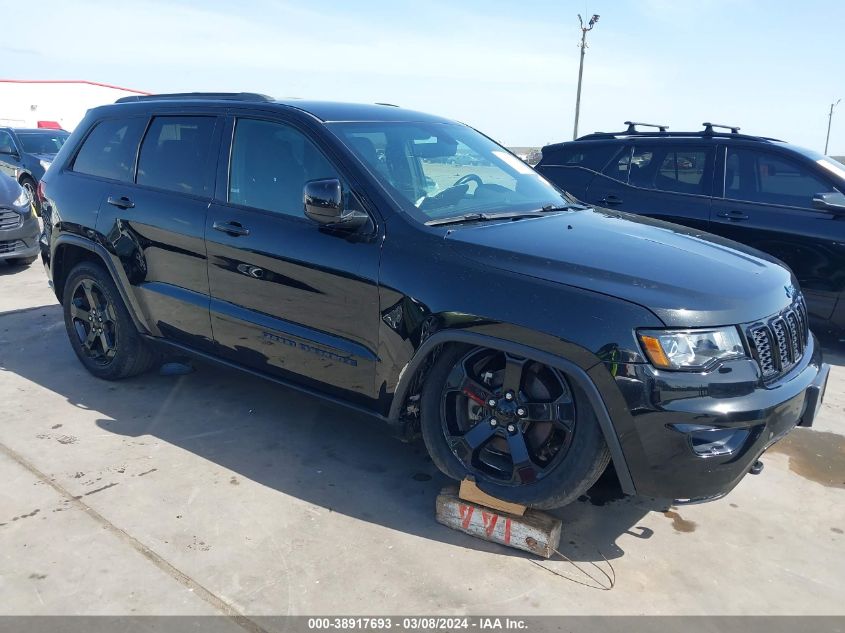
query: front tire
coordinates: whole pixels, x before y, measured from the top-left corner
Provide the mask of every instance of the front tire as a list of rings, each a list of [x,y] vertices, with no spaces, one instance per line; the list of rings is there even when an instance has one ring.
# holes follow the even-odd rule
[[[117,380],[140,374],[151,368],[156,359],[156,354],[149,344],[140,336],[111,277],[103,267],[93,262],[83,262],[72,269],[65,284],[63,298],[64,319],[69,339],[76,355],[89,372],[100,379]]]
[[[459,480],[473,475],[479,488],[497,498],[541,509],[561,507],[573,501],[590,487],[604,471],[611,459],[600,428],[585,393],[558,370],[528,359],[489,349],[461,345],[447,348],[438,358],[424,384],[421,402],[421,429],[424,441],[434,463],[444,474]]]
[[[37,184],[30,176],[23,176],[20,180],[20,184],[28,193],[33,204],[37,216],[41,217],[41,206],[37,194]]]

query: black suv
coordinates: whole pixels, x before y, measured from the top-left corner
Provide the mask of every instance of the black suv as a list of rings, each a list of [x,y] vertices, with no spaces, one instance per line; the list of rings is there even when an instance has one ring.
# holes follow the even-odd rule
[[[380,416],[408,435],[420,431],[435,464],[452,478],[474,475],[482,489],[498,497],[542,508],[564,505],[585,490],[612,461],[624,491],[686,500],[721,496],[741,479],[764,450],[798,423],[811,425],[829,372],[808,326],[803,298],[790,271],[762,253],[666,223],[578,205],[511,153],[466,125],[392,106],[280,101],[254,94],[186,94],[128,98],[90,111],[63,148],[43,181],[44,226],[41,255],[62,306],[71,346],[87,369],[100,378],[120,379],[149,369],[163,347],[200,355]]]
[[[829,157],[773,139],[739,134],[739,128],[706,123],[700,132],[668,132],[666,127],[629,122],[627,131],[616,133],[594,133],[573,141],[546,146],[536,169],[579,200],[674,222],[729,238],[766,252],[786,263],[793,270],[803,290],[814,327],[845,333],[845,166]],[[655,127],[656,131],[638,131],[636,126]]]

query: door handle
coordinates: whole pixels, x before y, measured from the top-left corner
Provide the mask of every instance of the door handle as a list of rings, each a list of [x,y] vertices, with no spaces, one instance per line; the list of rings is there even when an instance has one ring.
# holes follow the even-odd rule
[[[111,194],[107,199],[108,204],[109,204],[122,209],[129,209],[135,207],[135,203],[131,199],[126,196],[117,197]]]
[[[233,221],[228,222],[214,222],[213,227],[214,229],[225,233],[232,236],[247,236],[251,232],[247,228],[242,226],[239,222]]]
[[[717,213],[717,217],[722,218],[728,219],[731,221],[741,221],[748,220],[749,216],[739,211],[732,211],[730,212],[723,212]]]
[[[597,201],[604,204],[615,205],[620,204],[624,201],[621,198],[613,194],[609,194]]]

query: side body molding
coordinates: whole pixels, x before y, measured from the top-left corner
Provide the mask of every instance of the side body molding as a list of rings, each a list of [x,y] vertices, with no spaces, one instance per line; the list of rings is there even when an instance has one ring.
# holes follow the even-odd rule
[[[494,338],[481,334],[459,330],[443,330],[432,335],[422,343],[411,360],[402,372],[388,417],[390,421],[398,421],[413,377],[424,361],[437,346],[447,343],[464,343],[497,350],[515,355],[527,357],[560,370],[577,383],[587,395],[594,411],[609,449],[612,461],[624,493],[635,496],[636,490],[619,439],[607,408],[596,386],[584,369],[570,361],[552,354],[520,344]]]

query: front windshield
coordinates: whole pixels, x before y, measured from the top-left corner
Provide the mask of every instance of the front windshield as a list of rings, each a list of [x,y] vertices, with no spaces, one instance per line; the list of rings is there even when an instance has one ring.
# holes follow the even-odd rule
[[[360,122],[330,124],[331,128],[360,159],[408,212],[421,222],[457,217],[475,213],[502,213],[536,211],[544,208],[566,206],[573,202],[526,164],[503,148],[471,128],[458,124],[414,122]]]
[[[66,132],[55,132],[51,133],[37,132],[30,133],[18,133],[17,135],[25,152],[31,154],[56,154],[60,149],[69,136]]]

